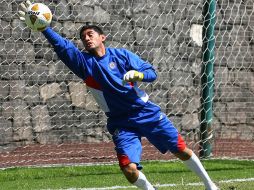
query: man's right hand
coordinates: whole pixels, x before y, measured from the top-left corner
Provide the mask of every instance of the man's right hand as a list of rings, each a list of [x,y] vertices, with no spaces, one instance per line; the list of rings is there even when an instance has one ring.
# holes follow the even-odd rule
[[[21,21],[25,21],[25,15],[29,6],[32,4],[29,0],[26,1],[21,3],[19,7],[19,11],[18,12],[19,18]]]

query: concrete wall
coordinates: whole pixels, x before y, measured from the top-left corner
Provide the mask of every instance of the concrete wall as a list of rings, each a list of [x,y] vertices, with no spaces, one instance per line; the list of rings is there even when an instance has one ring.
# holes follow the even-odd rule
[[[201,47],[202,43],[202,1],[196,0],[166,0],[107,0],[86,1],[70,0],[56,0],[47,2],[54,15],[52,27],[63,36],[73,41],[78,47],[83,48],[78,38],[80,27],[87,22],[99,23],[107,35],[107,45],[114,47],[124,47],[135,52],[144,59],[152,63],[158,72],[158,80],[151,84],[142,83],[141,87],[145,89],[152,100],[160,105],[181,132],[193,139],[198,132],[200,107],[200,75],[202,55]],[[16,14],[18,4],[22,1],[1,1],[0,10],[0,129],[0,145],[1,149],[36,143],[89,142],[106,141],[111,139],[105,128],[106,118],[100,110],[83,83],[75,76],[59,61],[52,48],[40,33],[31,32],[24,24],[20,22]],[[214,127],[217,137],[228,138],[253,138],[254,124],[254,18],[253,1],[244,1],[237,3],[231,1],[217,0],[215,80],[214,115]]]

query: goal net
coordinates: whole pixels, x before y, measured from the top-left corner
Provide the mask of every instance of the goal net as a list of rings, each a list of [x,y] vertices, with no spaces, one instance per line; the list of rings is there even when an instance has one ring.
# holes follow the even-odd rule
[[[0,167],[6,167],[28,165],[53,164],[82,163],[115,162],[116,157],[110,135],[106,128],[106,118],[81,80],[74,75],[57,57],[52,48],[41,33],[31,32],[18,18],[17,14],[18,6],[21,0],[0,0],[0,95]],[[50,0],[41,2],[47,4],[54,15],[51,27],[60,34],[73,42],[81,49],[83,48],[79,36],[79,29],[87,22],[95,23],[102,27],[107,35],[107,46],[129,49],[151,63],[156,69],[159,78],[153,83],[140,83],[140,87],[146,90],[151,100],[158,104],[172,121],[187,142],[188,146],[199,154],[200,148],[200,114],[202,109],[201,100],[201,70],[203,53],[202,49],[203,9],[204,1],[196,0],[188,1],[182,0]],[[212,157],[245,158],[254,158],[254,36],[254,6],[252,0],[240,1],[218,0],[216,4],[214,79],[213,113],[212,130],[213,135],[212,144],[213,150]],[[143,138],[143,160],[172,159],[171,154],[162,155]]]

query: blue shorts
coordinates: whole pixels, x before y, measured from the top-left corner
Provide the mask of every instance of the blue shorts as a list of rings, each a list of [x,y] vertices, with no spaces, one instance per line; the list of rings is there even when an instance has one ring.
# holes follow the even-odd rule
[[[176,129],[166,115],[160,111],[160,108],[156,105],[150,102],[148,102],[146,106],[141,110],[125,117],[119,118],[109,118],[107,126],[110,132],[113,136],[113,141],[115,145],[115,149],[117,153],[119,164],[122,168],[130,163],[136,163],[139,169],[141,169],[140,162],[142,150],[141,137],[146,137],[150,143],[154,145],[160,152],[164,154],[168,151],[175,153],[183,151],[186,146],[183,140]]]

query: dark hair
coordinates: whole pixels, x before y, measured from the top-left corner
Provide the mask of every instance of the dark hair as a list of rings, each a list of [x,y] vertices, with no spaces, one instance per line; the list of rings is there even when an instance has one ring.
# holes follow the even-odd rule
[[[103,31],[99,26],[95,25],[91,25],[87,24],[88,25],[84,25],[80,30],[80,39],[82,39],[82,35],[83,31],[87,30],[88,29],[92,29],[101,35],[105,33]]]

